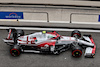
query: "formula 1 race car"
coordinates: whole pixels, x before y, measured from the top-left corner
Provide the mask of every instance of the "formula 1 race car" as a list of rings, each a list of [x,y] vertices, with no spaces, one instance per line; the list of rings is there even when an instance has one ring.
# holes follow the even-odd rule
[[[45,31],[39,32],[34,33],[29,35],[24,35],[24,31],[22,30],[12,29],[7,30],[9,31],[8,37],[4,39],[3,39],[6,44],[11,46],[10,52],[12,56],[18,56],[23,52],[28,52],[41,53],[45,53],[60,54],[62,52],[67,51],[65,50],[71,49],[72,51],[72,56],[75,57],[80,57],[82,54],[82,48],[85,49],[85,53],[84,56],[87,57],[93,57],[95,56],[96,46],[93,40],[91,35],[83,35],[81,38],[81,32],[77,30],[72,31],[71,36],[72,37],[67,36],[63,36],[59,35],[56,31],[50,32]]]

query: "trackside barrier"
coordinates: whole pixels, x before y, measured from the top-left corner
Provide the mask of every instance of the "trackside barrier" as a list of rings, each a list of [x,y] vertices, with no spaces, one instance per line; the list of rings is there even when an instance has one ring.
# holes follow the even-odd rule
[[[70,16],[70,23],[72,23],[72,15],[98,15],[99,17],[100,14],[93,14],[81,13],[71,13]]]

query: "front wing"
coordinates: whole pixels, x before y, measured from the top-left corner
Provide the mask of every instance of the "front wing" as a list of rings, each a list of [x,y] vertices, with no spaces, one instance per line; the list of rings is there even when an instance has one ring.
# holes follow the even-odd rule
[[[96,46],[94,42],[92,37],[90,37],[91,42],[95,45],[94,46],[93,48],[89,47],[86,48],[84,56],[85,54],[85,57],[94,57],[95,55],[96,50]]]

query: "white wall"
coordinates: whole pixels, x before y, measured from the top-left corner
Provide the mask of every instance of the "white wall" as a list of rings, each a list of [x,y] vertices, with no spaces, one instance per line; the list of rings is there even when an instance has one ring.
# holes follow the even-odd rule
[[[55,4],[68,5],[79,5],[92,6],[100,6],[100,2],[93,1],[79,0],[0,0],[0,3],[24,3],[37,4]]]

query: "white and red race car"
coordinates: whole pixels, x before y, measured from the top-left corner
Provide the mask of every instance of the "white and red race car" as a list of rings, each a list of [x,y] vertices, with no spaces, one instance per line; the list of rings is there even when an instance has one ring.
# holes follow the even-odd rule
[[[96,49],[96,46],[91,36],[92,35],[83,35],[81,38],[81,32],[77,30],[72,31],[71,36],[72,37],[66,36],[62,36],[60,35],[56,32],[55,31],[51,32],[41,31],[43,32],[38,32],[28,35],[24,35],[24,31],[23,30],[9,29],[9,33],[7,38],[3,39],[6,44],[11,46],[10,52],[12,56],[18,56],[23,52],[28,52],[41,53],[45,53],[60,54],[62,52],[67,51],[65,50],[71,49],[72,51],[72,56],[75,57],[80,57],[82,54],[82,48],[85,49],[85,53],[84,56],[87,57],[94,57]]]

